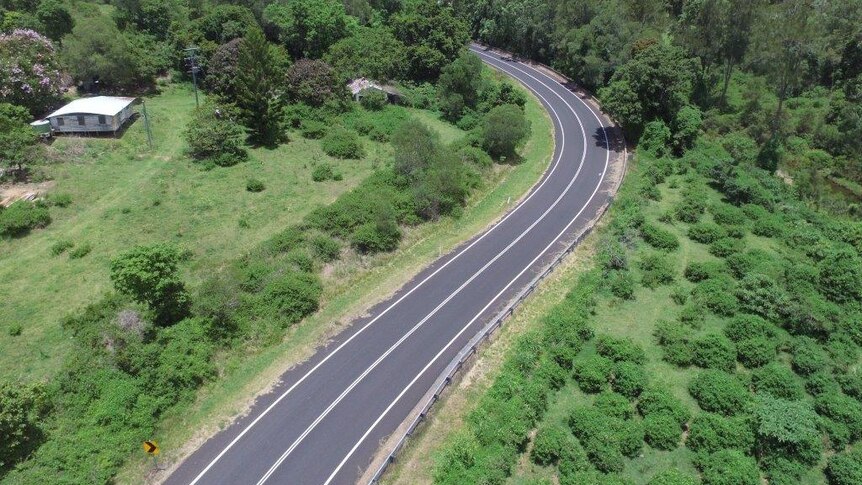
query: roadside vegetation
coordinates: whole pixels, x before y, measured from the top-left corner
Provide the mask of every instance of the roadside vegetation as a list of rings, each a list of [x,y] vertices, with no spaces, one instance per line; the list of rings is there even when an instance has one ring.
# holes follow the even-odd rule
[[[501,482],[511,476],[515,483],[650,483],[759,484],[764,477],[771,483],[854,483],[860,466],[853,427],[862,410],[854,385],[860,347],[858,324],[859,286],[862,282],[858,224],[830,217],[807,208],[788,188],[759,169],[735,163],[717,140],[703,138],[682,157],[657,158],[647,154],[639,155],[610,214],[610,225],[601,231],[594,269],[583,274],[564,301],[542,318],[509,351],[500,375],[467,415],[464,425],[438,453],[434,477],[436,483]],[[749,180],[744,198],[733,203],[742,180]],[[720,169],[723,163],[735,168],[733,176]],[[658,230],[666,236],[660,241],[648,235]],[[762,227],[781,227],[766,234]],[[703,232],[719,234],[704,239]]]
[[[191,10],[172,2],[56,5],[44,0],[39,11],[55,9],[55,17],[29,15],[30,4],[4,3],[0,87],[0,158],[7,187],[34,188],[40,196],[0,208],[3,308],[2,362],[8,371],[0,384],[0,426],[9,437],[0,448],[0,478],[9,483],[109,483],[142,440],[152,438],[162,418],[193,408],[200,387],[244,371],[238,363],[282,345],[300,322],[324,308],[337,314],[370,289],[362,275],[395,257],[418,269],[407,255],[383,257],[408,244],[422,262],[488,224],[539,177],[552,151],[549,125],[536,101],[466,52],[467,29],[448,7],[427,1],[364,9],[328,0],[302,0],[257,9],[234,5],[207,5]],[[62,103],[71,85],[81,93],[143,95],[153,134],[151,147],[141,118],[113,139],[62,137],[40,144],[27,123]],[[357,75],[397,86],[397,105],[380,89],[366,89],[355,102],[345,87]],[[195,107],[182,47],[198,44],[200,107]],[[422,226],[457,226],[462,219],[465,227],[431,236]],[[310,337],[294,345],[315,346],[320,342]],[[326,335],[310,328],[304,335]]]
[[[564,299],[515,340],[492,384],[457,415],[463,419],[433,454],[425,444],[419,446],[435,462],[429,478],[436,483],[686,484],[723,485],[822,483],[841,485],[862,480],[857,421],[862,415],[862,402],[855,384],[860,355],[859,314],[862,303],[862,264],[857,199],[847,190],[829,188],[829,179],[851,177],[860,162],[845,102],[858,84],[852,54],[859,46],[858,31],[843,23],[859,9],[817,6],[802,2],[682,2],[679,8],[621,2],[592,2],[577,23],[558,23],[562,29],[537,27],[543,18],[569,18],[573,12],[531,15],[516,2],[499,2],[510,7],[481,10],[461,3],[461,10],[484,40],[548,62],[597,90],[603,107],[618,119],[637,146],[631,169],[599,235],[593,268],[583,273]],[[632,32],[615,50],[599,50],[593,44],[612,17],[617,32]],[[519,35],[503,28],[510,15],[535,19],[521,24],[540,36]],[[846,46],[832,65],[821,42]],[[730,46],[709,36],[711,32],[740,34]],[[841,134],[841,140],[826,141],[825,133]],[[608,60],[599,52],[622,56]],[[724,11],[730,23],[719,22]]]

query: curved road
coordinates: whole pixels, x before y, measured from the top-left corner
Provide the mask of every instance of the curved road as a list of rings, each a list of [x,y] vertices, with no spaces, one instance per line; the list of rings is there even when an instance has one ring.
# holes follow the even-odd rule
[[[213,437],[181,464],[167,480],[167,484],[346,484],[356,482],[368,466],[380,443],[402,423],[453,357],[498,311],[564,248],[574,234],[591,224],[612,195],[614,183],[608,175],[621,163],[612,146],[619,136],[609,121],[566,87],[533,67],[472,46],[483,61],[520,81],[540,99],[554,123],[556,147],[549,170],[523,201],[492,227],[432,264],[393,296],[370,310],[368,316],[355,322],[307,362],[285,373],[276,389],[258,400],[250,413]]]

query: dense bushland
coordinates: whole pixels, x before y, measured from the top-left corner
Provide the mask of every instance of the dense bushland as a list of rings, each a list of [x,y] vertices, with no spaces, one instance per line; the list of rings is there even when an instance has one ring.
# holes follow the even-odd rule
[[[454,447],[485,432],[471,419],[438,457],[435,479],[440,482],[501,480],[515,472],[519,453],[530,448],[534,468],[517,467],[524,479],[555,477],[562,483],[585,483],[592,472],[597,483],[639,483],[646,480],[709,484],[806,483],[825,480],[832,484],[848,483],[859,468],[858,452],[862,408],[855,370],[862,352],[858,321],[862,283],[858,221],[815,208],[797,189],[774,176],[756,157],[757,144],[732,131],[719,133],[697,129],[699,116],[687,108],[697,93],[691,76],[687,94],[675,105],[653,106],[644,98],[643,130],[629,125],[629,134],[643,133],[634,165],[612,207],[609,226],[601,231],[596,267],[571,291],[592,296],[582,306],[607,319],[606,309],[639,305],[638,315],[669,310],[673,318],[635,323],[652,329],[652,339],[638,342],[605,334],[584,342],[581,351],[566,355],[567,385],[546,385],[543,402],[554,410],[525,421],[498,412],[498,429],[538,430],[535,439],[508,444],[517,450],[498,457],[494,468],[479,459],[497,446],[479,439],[453,459]],[[611,79],[618,89],[657,65],[681,64],[681,49],[660,43],[645,43],[643,56]],[[666,478],[664,455],[679,457],[698,474]],[[581,311],[566,301],[553,312]],[[669,370],[649,372],[645,369],[672,369],[677,383],[667,381]],[[506,367],[524,358],[512,351]],[[596,326],[590,315],[576,328]],[[542,319],[534,332],[541,333],[550,320]],[[672,392],[688,394],[689,402],[680,401]],[[495,399],[495,392],[489,391],[481,402]],[[488,412],[481,403],[472,413]],[[568,460],[563,445],[574,451]]]
[[[794,0],[778,2],[737,0],[660,2],[656,1],[602,0],[547,2],[526,2],[522,0],[464,1],[452,2],[457,13],[467,22],[472,37],[552,66],[578,83],[598,93],[603,107],[623,124],[632,140],[640,139],[640,148],[656,156],[679,155],[692,146],[701,127],[711,134],[722,136],[722,145],[735,160],[773,171],[777,168],[794,179],[793,192],[811,205],[838,214],[859,214],[859,202],[862,197],[860,90],[862,39],[862,9],[857,1],[820,3]]]

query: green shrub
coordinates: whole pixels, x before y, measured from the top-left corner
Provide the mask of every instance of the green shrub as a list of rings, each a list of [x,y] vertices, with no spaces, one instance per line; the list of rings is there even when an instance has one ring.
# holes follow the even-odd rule
[[[777,454],[767,454],[761,459],[760,466],[764,473],[765,478],[769,480],[770,485],[795,485],[799,483],[801,478],[809,471],[809,467],[796,461]]]
[[[732,275],[737,279],[741,279],[752,273],[761,273],[765,274],[770,273],[771,269],[769,265],[772,260],[772,256],[764,251],[755,249],[756,250],[750,250],[744,253],[738,253],[728,256],[725,261]]]
[[[180,251],[175,247],[167,244],[157,244],[148,246],[138,246],[111,259],[110,276],[115,288],[119,293],[128,295],[136,301],[147,305],[156,312],[158,323],[169,324],[180,320],[188,314],[189,306],[189,298],[184,285],[179,276]]]
[[[603,391],[595,397],[594,404],[595,408],[605,415],[624,420],[630,418],[634,411],[632,405],[626,397],[618,393],[607,391]]]
[[[3,433],[3,439],[0,443],[0,471],[10,467],[36,449],[44,438],[43,423],[47,410],[48,398],[44,388],[40,385],[27,385],[9,382],[0,382],[0,429]]]
[[[836,454],[829,458],[825,471],[827,477],[830,485],[856,485],[862,482],[862,448],[857,447]]]
[[[710,210],[716,223],[726,226],[732,226],[744,224],[746,221],[746,217],[742,210],[732,205],[723,203],[711,205]]]
[[[790,401],[766,395],[758,396],[752,408],[754,426],[758,442],[758,447],[762,454],[773,455],[790,458],[805,464],[810,467],[816,464],[820,461],[823,450],[821,431],[817,428],[821,420],[814,411],[810,403],[805,401]]]
[[[689,238],[694,241],[705,244],[710,244],[727,236],[726,232],[720,225],[704,222],[699,222],[690,226],[687,233]]]
[[[757,338],[749,339],[738,342],[736,346],[737,350],[737,359],[745,366],[749,368],[754,368],[762,366],[772,362],[776,355],[776,344],[767,338]]]
[[[312,172],[312,181],[318,182],[335,179],[335,172],[332,165],[327,163],[322,163],[315,166]]]
[[[638,364],[643,364],[646,359],[644,350],[632,340],[628,338],[621,338],[603,334],[596,337],[596,349],[598,354],[614,362],[632,362]]]
[[[530,122],[526,118],[522,109],[514,105],[502,105],[493,108],[485,115],[481,127],[481,134],[482,146],[491,157],[498,159],[511,157],[515,155],[516,147],[530,134]]]
[[[458,150],[458,155],[463,163],[472,165],[479,168],[485,169],[491,167],[493,162],[490,156],[483,150],[477,147],[467,145]]]
[[[364,157],[364,149],[361,141],[355,132],[339,127],[335,127],[327,132],[321,141],[321,147],[326,154],[335,158],[344,159],[358,159]]]
[[[617,441],[619,445],[621,453],[628,458],[635,458],[640,454],[643,447],[644,437],[644,432],[643,427],[640,421],[632,419],[623,421],[619,431]]]
[[[719,276],[726,273],[726,267],[724,263],[719,261],[709,261],[703,262],[693,261],[689,263],[684,271],[684,275],[686,279],[694,283],[695,283]]]
[[[291,226],[278,233],[268,240],[265,244],[266,251],[272,254],[276,254],[285,253],[301,245],[305,240],[305,232],[300,228],[295,226]]]
[[[854,301],[862,301],[862,259],[854,249],[849,247],[841,247],[829,251],[818,266],[820,273],[819,289],[826,297],[835,302],[844,303]]]
[[[308,251],[304,248],[294,248],[285,255],[285,261],[299,271],[310,273],[314,272],[314,262]]]
[[[760,485],[760,472],[757,468],[757,463],[752,457],[747,456],[736,450],[721,450],[700,459],[698,463],[703,477],[703,485]]]
[[[23,331],[23,326],[19,323],[12,323],[14,324],[10,324],[9,329],[8,327],[7,333],[9,336],[16,337],[21,335]]]
[[[66,193],[52,193],[47,195],[46,200],[47,204],[53,206],[64,208],[70,206],[72,202],[72,198],[70,194]]]
[[[672,416],[677,423],[681,426],[685,424],[690,418],[690,412],[684,403],[665,389],[653,388],[644,391],[641,395],[637,405],[638,410],[642,416],[647,417],[656,414],[662,414]]]
[[[689,293],[687,289],[680,285],[675,285],[672,289],[670,297],[673,302],[678,305],[684,305],[688,301]]]
[[[674,280],[675,270],[670,259],[658,253],[649,253],[642,256],[640,263],[640,267],[642,274],[642,284],[648,288],[652,288],[673,283]]]
[[[64,239],[57,241],[52,245],[50,250],[52,255],[57,256],[63,253],[74,246],[73,242],[67,239]]]
[[[189,148],[190,154],[195,160],[224,167],[232,166],[247,159],[248,155],[243,144],[246,134],[242,126],[233,121],[235,108],[228,106],[216,106],[210,103],[205,103],[200,107],[195,109],[192,121],[188,123],[185,135]]]
[[[696,301],[695,299],[691,299],[688,303],[684,305],[682,309],[679,313],[678,320],[694,329],[700,328],[705,320],[706,309],[701,301]]]
[[[623,361],[617,363],[613,366],[611,386],[613,390],[631,399],[637,398],[646,386],[647,378],[645,371],[640,365],[630,362]]]
[[[647,485],[699,485],[699,481],[697,477],[686,474],[674,468],[669,468],[658,473],[651,478]]]
[[[671,450],[676,448],[679,444],[682,431],[679,424],[673,416],[661,413],[655,413],[643,419],[644,434],[644,438],[647,443],[654,448],[664,450]]]
[[[702,473],[703,485],[761,485],[761,480],[756,461],[752,458],[736,450],[722,450],[698,459],[698,465]]]
[[[805,376],[826,369],[830,364],[828,356],[816,340],[809,337],[801,336],[797,337],[792,349],[792,365],[794,370],[799,374]]]
[[[42,228],[50,224],[51,220],[48,208],[31,202],[23,201],[20,200],[13,203],[5,209],[0,210],[0,236],[13,237],[18,237],[26,235],[33,229]]]
[[[326,235],[322,234],[313,237],[310,241],[310,245],[315,256],[320,260],[324,262],[330,262],[338,259],[341,251],[341,244],[336,240]]]
[[[691,224],[696,223],[699,221],[705,210],[706,205],[703,201],[702,194],[688,193],[690,194],[684,194],[682,199],[674,206],[674,213],[677,219],[683,222]]]
[[[750,400],[750,396],[745,386],[734,376],[722,371],[709,369],[701,372],[690,381],[689,388],[690,393],[704,410],[728,415],[734,415],[742,412]]]
[[[74,248],[69,251],[68,256],[70,260],[80,259],[88,255],[92,250],[92,246],[88,241]]]
[[[735,239],[740,239],[744,238],[748,231],[742,226],[725,226],[726,236]]]
[[[636,283],[630,271],[613,271],[606,277],[606,282],[612,294],[616,297],[625,300],[634,300],[635,285]]]
[[[772,216],[767,218],[762,219],[755,223],[752,229],[753,234],[761,237],[774,238],[783,236],[785,229],[785,224],[778,216]]]
[[[720,276],[699,282],[692,291],[693,298],[698,302],[716,314],[722,316],[732,316],[737,312],[738,302],[734,294],[735,283],[729,276]]]
[[[251,178],[247,180],[246,186],[246,190],[250,192],[256,193],[265,190],[265,186],[264,182],[255,178]]]
[[[815,408],[818,414],[831,419],[836,422],[843,424],[847,427],[850,433],[850,439],[854,441],[862,437],[862,405],[856,400],[846,395],[839,392],[828,392],[818,396],[815,400]]]
[[[535,436],[530,456],[533,461],[540,465],[550,465],[558,463],[562,458],[577,454],[576,448],[580,448],[580,444],[571,435],[569,429],[561,425],[555,424],[548,424],[540,427]]]
[[[734,342],[738,342],[751,339],[762,338],[772,338],[774,335],[774,327],[759,316],[743,314],[735,317],[729,321],[724,331],[726,336]]]
[[[808,392],[816,397],[826,393],[836,392],[840,392],[841,388],[835,377],[828,371],[819,371],[807,376],[806,375],[805,388]]]
[[[263,289],[260,295],[261,301],[265,306],[269,314],[281,319],[284,323],[289,325],[298,321],[317,310],[320,296],[322,292],[322,286],[317,276],[308,273],[292,271],[286,273],[280,277],[269,282]]]
[[[693,333],[690,327],[681,324],[677,322],[660,321],[657,325],[654,334],[658,343],[662,348],[664,360],[672,364],[682,367],[689,366],[692,362],[694,354]]]
[[[643,132],[638,142],[639,148],[657,158],[662,157],[670,153],[671,132],[669,127],[661,120],[648,122],[644,127]]]
[[[748,313],[758,315],[772,321],[778,321],[789,305],[789,298],[781,287],[771,278],[761,274],[753,273],[744,277],[739,283],[735,292],[741,311]]]
[[[676,250],[679,246],[679,241],[675,234],[656,225],[646,223],[641,226],[641,235],[645,242],[657,249],[665,251],[671,251]]]
[[[574,363],[574,376],[581,390],[588,393],[596,393],[605,388],[612,369],[612,361],[599,355],[594,355]]]
[[[717,240],[710,244],[709,249],[710,254],[718,257],[725,258],[733,254],[740,252],[744,249],[744,245],[742,241],[730,237],[726,237]]]
[[[386,107],[388,103],[388,96],[386,92],[379,89],[371,88],[366,88],[359,92],[360,99],[359,100],[361,105],[366,109],[372,111],[379,111]]]
[[[401,238],[401,232],[396,223],[390,219],[384,219],[376,222],[368,222],[358,227],[351,236],[351,244],[359,251],[365,253],[388,252],[397,248]]]
[[[693,451],[700,453],[712,453],[726,449],[733,449],[748,454],[755,446],[755,435],[752,426],[747,417],[726,417],[718,414],[708,413],[700,413],[693,418],[689,426],[689,434],[685,445]]]
[[[618,473],[622,471],[625,464],[623,455],[620,449],[616,444],[595,438],[587,441],[584,445],[589,460],[598,471],[605,473]]]
[[[700,367],[710,369],[718,369],[730,372],[735,368],[736,360],[736,349],[732,341],[720,334],[709,334],[694,342],[692,363]]]
[[[300,128],[302,137],[308,139],[322,139],[327,133],[327,124],[321,121],[309,119],[302,120]]]

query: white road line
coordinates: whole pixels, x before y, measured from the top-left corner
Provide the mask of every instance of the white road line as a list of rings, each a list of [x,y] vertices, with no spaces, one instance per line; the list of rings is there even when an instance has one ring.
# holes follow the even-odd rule
[[[542,181],[532,190],[530,194],[493,226],[467,246],[461,249],[449,260],[408,291],[338,346],[298,380],[265,409],[224,448],[195,478],[189,485],[196,485],[211,468],[265,416],[297,387],[334,355],[383,316],[453,262],[459,258],[505,222],[510,217],[523,207],[547,182],[558,168],[560,163],[565,141],[563,139],[560,149],[559,154],[550,170],[546,173]],[[563,126],[558,116],[557,121]]]
[[[403,389],[359,439],[327,479],[324,485],[329,485],[353,454],[385,416],[432,365],[483,313],[519,278],[530,268],[564,235],[592,201],[601,186],[599,182],[588,200],[581,209],[551,243],[547,246],[481,310],[470,320],[448,344],[435,355],[432,359]],[[587,107],[602,126],[605,141],[607,146],[605,164],[599,179],[604,179],[609,162],[610,149],[606,130],[602,122],[592,109],[587,104]],[[532,78],[550,89],[547,85],[516,66],[511,66]],[[557,96],[563,99],[556,91]]]
[[[565,189],[543,213],[526,229],[500,252],[477,271],[428,314],[414,326],[373,363],[344,390],[304,431],[288,448],[259,480],[256,485],[261,485],[266,482],[283,462],[321,421],[371,372],[406,340],[429,320],[444,306],[475,279],[519,242],[523,238],[551,212],[568,193],[581,171],[587,152],[586,147],[587,140],[584,128],[577,114],[567,102],[563,100],[575,116],[580,126],[584,140],[584,145],[579,166],[575,175],[569,182]],[[561,130],[562,141],[560,154],[564,153],[565,143],[565,132]],[[556,111],[551,107],[555,117],[562,128],[562,123]],[[562,99],[556,92],[538,79],[534,78]],[[550,106],[546,98],[536,93]]]

